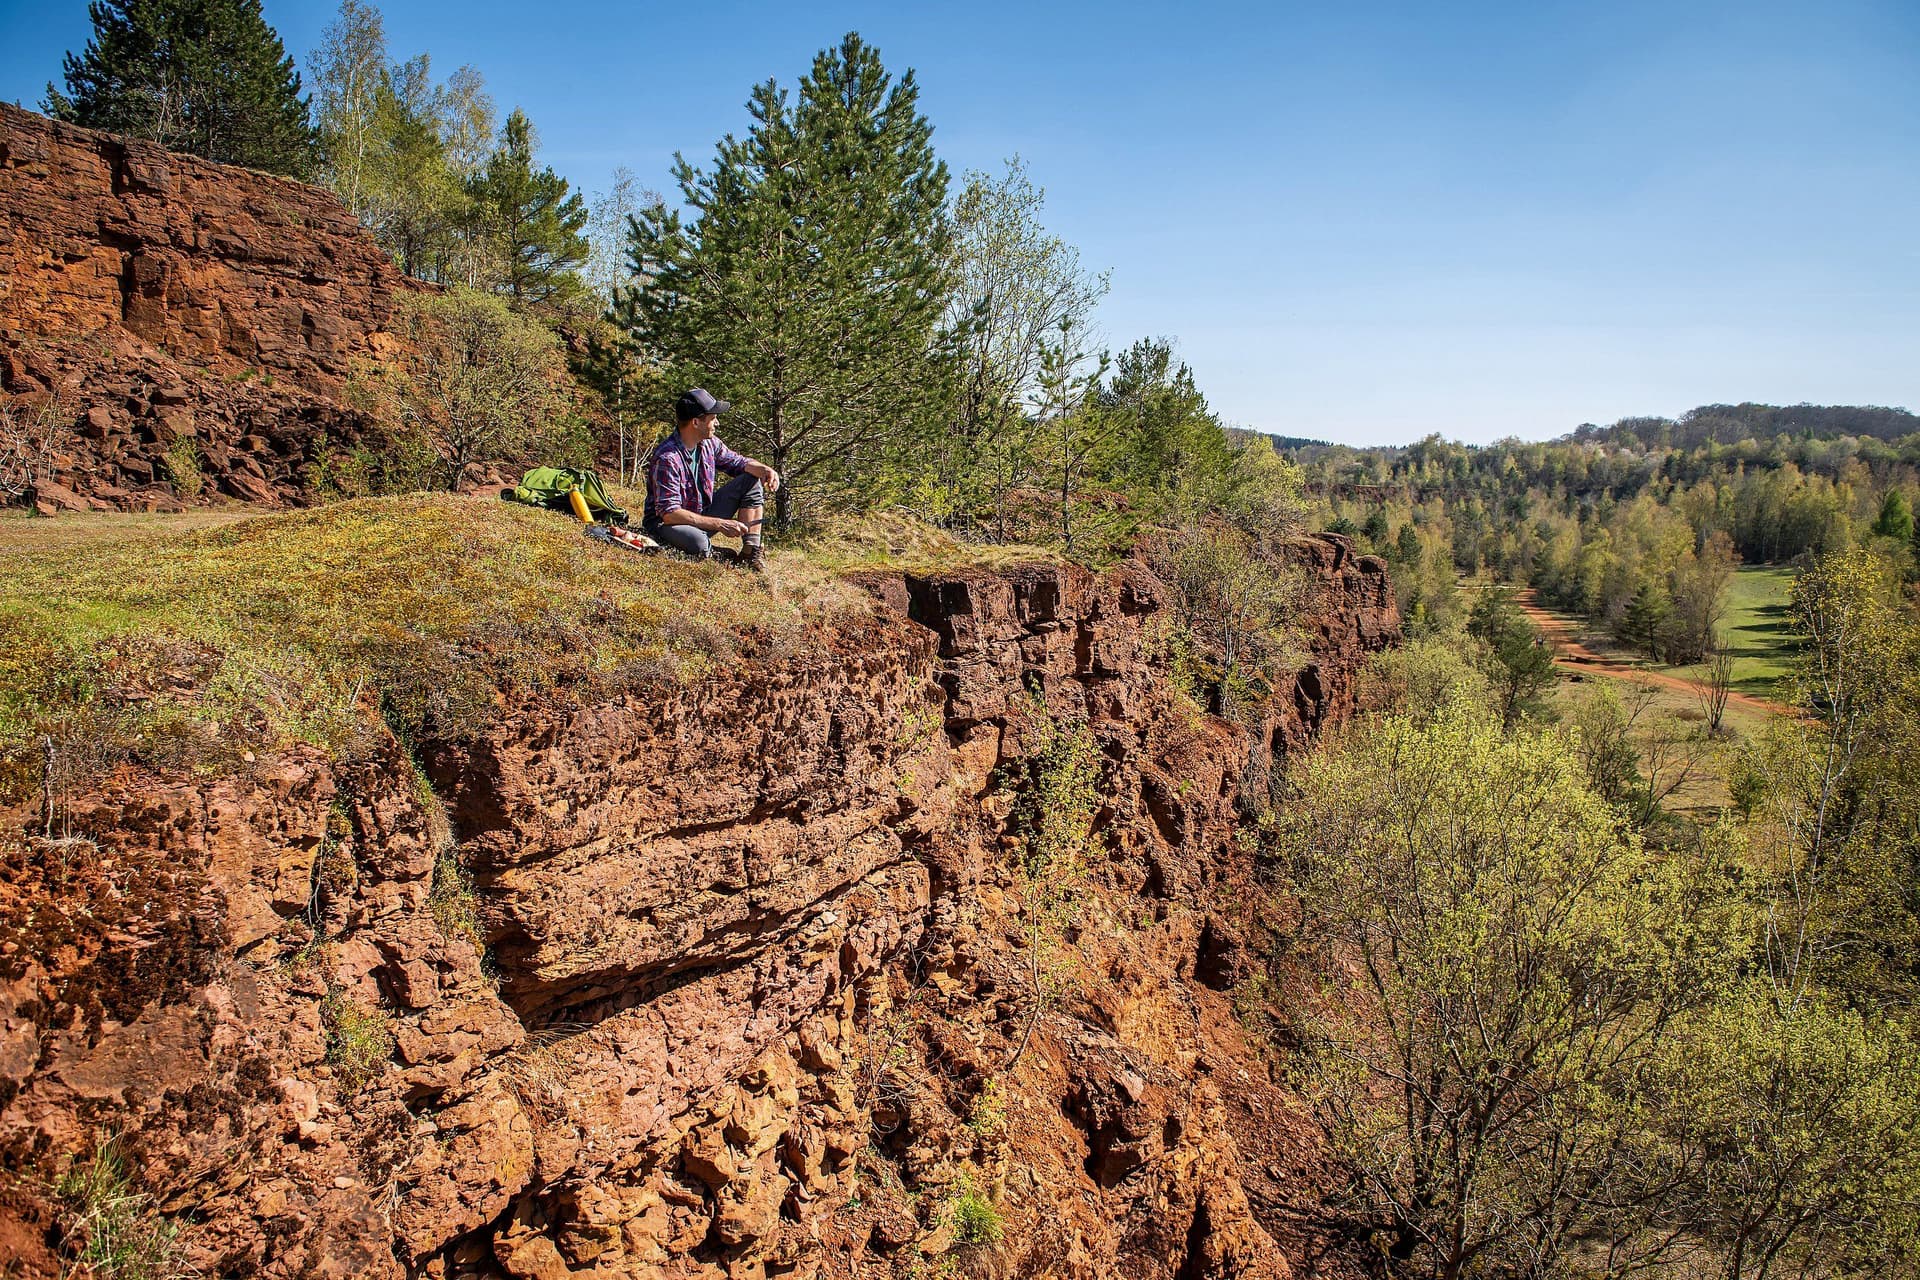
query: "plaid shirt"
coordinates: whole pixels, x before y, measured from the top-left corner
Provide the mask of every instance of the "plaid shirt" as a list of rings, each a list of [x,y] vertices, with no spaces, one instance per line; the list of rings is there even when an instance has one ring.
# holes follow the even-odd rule
[[[657,519],[672,511],[683,508],[695,514],[704,514],[710,508],[716,484],[716,471],[723,470],[735,475],[743,474],[750,460],[729,448],[716,436],[702,442],[690,455],[682,444],[677,431],[663,439],[654,449],[648,464],[648,495],[644,510],[644,519]]]

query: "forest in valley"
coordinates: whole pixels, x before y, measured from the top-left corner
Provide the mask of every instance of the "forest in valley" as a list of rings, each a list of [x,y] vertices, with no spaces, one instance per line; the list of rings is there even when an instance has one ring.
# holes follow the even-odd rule
[[[1046,227],[1043,179],[1015,157],[997,172],[949,172],[914,80],[854,33],[744,94],[751,125],[718,141],[691,139],[672,172],[584,193],[540,160],[538,122],[493,100],[481,72],[389,46],[378,8],[348,0],[300,67],[247,0],[179,6],[125,0],[94,6],[96,34],[45,101],[52,114],[329,186],[408,274],[444,288],[407,297],[397,324],[413,355],[357,371],[350,393],[381,431],[320,463],[328,497],[354,498],[467,485],[490,463],[597,466],[627,486],[688,384],[731,400],[727,442],[782,471],[773,523],[797,543],[875,512],[908,518],[963,541],[1035,544],[1087,564],[1141,554],[1176,597],[1164,657],[1192,710],[1254,734],[1259,709],[1309,660],[1298,587],[1264,552],[1307,530],[1329,528],[1389,564],[1407,636],[1369,672],[1363,715],[1308,754],[1284,760],[1256,740],[1242,836],[1257,858],[1264,951],[1235,1000],[1328,1151],[1325,1225],[1394,1277],[1910,1277],[1920,1273],[1920,548],[1920,418],[1898,408],[1737,404],[1579,428],[1550,441],[1360,448],[1240,431],[1216,414],[1168,337],[1106,343],[1095,320],[1110,280]],[[1626,680],[1569,680],[1522,601],[1545,609],[1698,688],[1659,702]],[[1777,667],[1751,688],[1769,707],[1730,711],[1729,618],[1744,572],[1776,569]],[[1091,811],[1068,838],[1077,866],[1101,848]]]
[[[1415,626],[1442,625],[1461,610],[1453,580],[1481,575],[1535,588],[1544,602],[1587,618],[1650,657],[1684,666],[1711,653],[1733,571],[1737,565],[1789,565],[1855,545],[1871,545],[1903,582],[1915,581],[1917,556],[1912,495],[1920,492],[1920,418],[1899,408],[1741,405],[1702,406],[1675,419],[1633,418],[1544,442],[1503,441],[1479,448],[1431,437],[1402,448],[1360,449],[1309,442],[1288,448],[1332,523],[1393,563],[1407,614]]]

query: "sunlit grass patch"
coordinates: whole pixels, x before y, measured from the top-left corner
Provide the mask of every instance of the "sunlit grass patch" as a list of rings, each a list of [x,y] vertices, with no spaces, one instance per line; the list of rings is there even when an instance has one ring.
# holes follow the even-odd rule
[[[881,511],[837,522],[810,535],[804,544],[807,559],[828,572],[890,571],[923,574],[1006,568],[1024,565],[1061,563],[1061,557],[1046,548],[1024,545],[967,542],[903,513]]]
[[[1787,611],[1796,571],[1783,567],[1747,565],[1736,570],[1725,597],[1725,613],[1719,627],[1720,641],[1733,656],[1732,688],[1739,692],[1765,698],[1781,698],[1783,681],[1791,675],[1798,644]],[[1673,674],[1692,679],[1704,679],[1705,663],[1668,669]]]
[[[170,762],[220,764],[252,747],[302,741],[333,751],[348,745],[376,711],[404,735],[458,737],[481,730],[505,708],[612,682],[693,678],[756,646],[791,650],[836,612],[868,608],[864,594],[802,565],[769,581],[717,564],[635,554],[582,538],[579,525],[551,512],[449,494],[355,500],[309,511],[259,517],[166,538],[141,525],[137,536],[0,545],[0,798],[20,798],[37,784],[40,737],[50,734],[64,754],[84,750],[104,760],[174,744]]]
[[[70,1256],[84,1274],[110,1280],[169,1280],[194,1274],[186,1263],[179,1241],[180,1225],[157,1214],[150,1197],[134,1188],[129,1172],[115,1142],[103,1141],[89,1160],[75,1165],[59,1182],[54,1190],[70,1215],[65,1225]]]
[[[321,1003],[320,1014],[326,1038],[326,1060],[348,1093],[356,1092],[384,1071],[393,1051],[392,1019],[383,1008],[363,1006],[339,991],[332,991]]]

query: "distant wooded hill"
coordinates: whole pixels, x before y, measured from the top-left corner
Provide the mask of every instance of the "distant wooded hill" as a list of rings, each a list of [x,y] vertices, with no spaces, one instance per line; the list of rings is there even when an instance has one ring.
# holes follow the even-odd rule
[[[1920,416],[1900,407],[1799,405],[1779,406],[1747,402],[1736,405],[1720,404],[1699,406],[1675,418],[1644,416],[1623,418],[1609,425],[1583,424],[1571,432],[1543,443],[1596,443],[1639,450],[1694,449],[1710,444],[1731,445],[1748,439],[1765,443],[1781,438],[1826,440],[1849,437],[1894,441],[1920,432]],[[1415,446],[1377,446],[1366,449],[1334,445],[1327,441],[1262,432],[1278,450],[1299,454],[1303,451],[1341,449],[1388,454]]]
[[[1920,431],[1920,417],[1902,408],[1875,406],[1826,406],[1806,404],[1787,406],[1746,403],[1699,406],[1676,419],[1638,417],[1622,419],[1609,426],[1582,425],[1564,439],[1582,442],[1591,441],[1640,447],[1692,449],[1709,444],[1733,444],[1746,439],[1765,440],[1782,436],[1821,439],[1855,436],[1891,441]]]

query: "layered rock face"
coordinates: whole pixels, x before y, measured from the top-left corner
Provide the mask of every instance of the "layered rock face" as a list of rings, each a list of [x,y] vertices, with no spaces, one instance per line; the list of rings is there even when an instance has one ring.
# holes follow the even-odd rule
[[[874,610],[694,679],[504,715],[480,740],[422,744],[416,764],[377,726],[344,758],[292,753],[217,780],[124,776],[74,811],[89,844],[9,840],[1,876],[0,937],[0,1144],[7,1166],[45,1175],[110,1134],[208,1275],[821,1277],[950,1274],[1191,1278],[1341,1274],[1340,1249],[1314,1233],[1315,1157],[1297,1109],[1235,1013],[1260,965],[1246,914],[1256,870],[1236,808],[1249,767],[1347,713],[1358,664],[1399,632],[1383,565],[1326,536],[1286,550],[1313,588],[1303,630],[1312,659],[1262,724],[1232,725],[1197,709],[1165,680],[1166,592],[1142,566],[869,578]],[[1086,850],[1034,878],[1031,777],[1066,733],[1085,743],[1097,813]],[[17,1186],[0,1194],[0,1242],[39,1240],[46,1209]],[[456,861],[473,877],[477,939],[460,912]],[[54,1262],[21,1248],[23,1274]]]
[[[262,504],[300,499],[320,441],[352,441],[365,424],[336,401],[353,359],[377,352],[397,291],[410,285],[334,196],[314,186],[165,151],[153,144],[66,125],[0,103],[0,387],[17,422],[49,414],[55,431],[55,465],[49,500],[58,505],[164,508],[218,493]],[[205,478],[204,489],[184,475],[184,459],[193,459]]]

